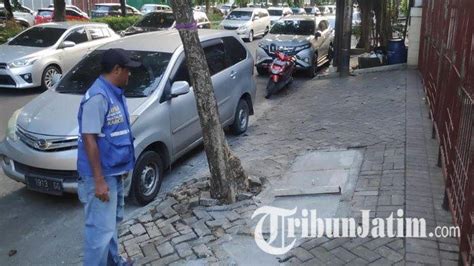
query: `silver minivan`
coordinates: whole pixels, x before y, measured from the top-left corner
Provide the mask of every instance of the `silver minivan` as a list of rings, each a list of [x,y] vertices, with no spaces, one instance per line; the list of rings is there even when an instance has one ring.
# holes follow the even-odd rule
[[[125,189],[141,204],[145,204],[153,200],[160,188],[164,171],[178,158],[202,142],[202,134],[193,91],[190,81],[182,45],[178,32],[173,30],[135,35],[107,44],[92,52],[63,77],[53,90],[48,90],[14,113],[9,121],[6,139],[0,143],[0,163],[6,175],[17,181],[25,183],[29,189],[51,194],[74,193],[77,188],[77,177],[76,166],[78,133],[77,116],[80,101],[86,91],[99,75],[101,54],[108,48],[121,48],[131,51],[134,59],[142,62],[142,67],[132,70],[129,83],[125,91],[129,108],[137,162],[135,168],[125,182]],[[256,86],[253,76],[253,58],[235,33],[228,31],[200,30],[199,34],[204,49],[211,74],[220,117],[223,127],[229,127],[237,134],[245,133],[249,120],[249,115],[253,115],[253,103],[255,98]]]

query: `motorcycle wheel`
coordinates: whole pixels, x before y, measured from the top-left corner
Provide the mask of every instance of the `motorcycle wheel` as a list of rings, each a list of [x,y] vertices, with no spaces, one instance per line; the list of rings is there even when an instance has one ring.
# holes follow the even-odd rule
[[[268,99],[270,98],[272,94],[276,91],[277,85],[277,83],[276,83],[271,80],[269,80],[266,88],[266,94],[265,98]]]

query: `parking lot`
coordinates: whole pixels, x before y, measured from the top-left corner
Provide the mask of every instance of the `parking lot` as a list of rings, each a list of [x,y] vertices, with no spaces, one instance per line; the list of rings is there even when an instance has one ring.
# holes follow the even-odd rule
[[[52,265],[58,262],[69,264],[80,263],[82,248],[82,206],[75,195],[67,195],[59,197],[28,191],[23,184],[14,181],[4,175],[0,169],[0,213],[4,213],[0,219],[0,228],[9,228],[3,231],[0,240],[0,261],[15,265],[40,264]],[[1,89],[0,94],[0,139],[4,138],[8,120],[13,112],[27,103],[42,92],[41,89],[31,89],[23,90]],[[205,163],[205,157],[200,146],[173,166],[173,171],[167,174],[162,186],[160,193],[165,193],[181,182],[194,176],[193,165]],[[291,90],[284,90],[275,96],[275,100],[264,100],[264,91],[268,77],[258,77],[255,71],[257,86],[257,95],[255,107],[255,116],[251,117],[249,126],[274,104],[276,103],[279,97],[285,97]],[[252,43],[245,43],[253,55],[260,39],[255,39]],[[139,207],[129,202],[126,207],[126,216],[140,208]],[[299,83],[308,82],[305,78],[299,76],[292,87],[297,88]],[[17,254],[9,257],[10,250],[15,250]]]

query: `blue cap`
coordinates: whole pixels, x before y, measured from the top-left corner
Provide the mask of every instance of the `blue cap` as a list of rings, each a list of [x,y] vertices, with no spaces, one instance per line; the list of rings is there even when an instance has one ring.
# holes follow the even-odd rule
[[[120,67],[127,68],[136,68],[141,66],[141,63],[136,61],[132,60],[129,52],[123,49],[119,48],[112,48],[107,50],[103,53],[101,63],[102,65],[111,66],[119,65]]]

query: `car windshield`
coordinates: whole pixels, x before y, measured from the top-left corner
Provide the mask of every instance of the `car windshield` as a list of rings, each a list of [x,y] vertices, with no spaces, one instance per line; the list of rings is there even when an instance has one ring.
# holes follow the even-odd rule
[[[315,23],[314,21],[302,20],[280,20],[275,23],[271,29],[270,33],[272,34],[295,35],[313,35],[315,32]]]
[[[303,9],[307,12],[305,13],[311,14],[309,13],[313,13],[313,8],[305,8]]]
[[[33,27],[23,32],[7,44],[10,45],[14,45],[36,47],[49,47],[55,44],[66,30],[66,29],[46,27]]]
[[[226,19],[229,20],[250,20],[252,16],[252,12],[250,11],[232,11],[227,17]]]
[[[134,25],[138,27],[149,28],[168,28],[172,26],[174,22],[174,15],[171,13],[150,13],[142,17],[143,18]]]
[[[52,16],[53,12],[52,10],[39,10],[37,14],[39,16],[44,16],[42,17],[48,16]]]
[[[163,75],[173,54],[167,53],[147,51],[131,51],[132,58],[137,61],[141,62],[142,66],[130,70],[130,75],[128,84],[125,89],[125,97],[145,97],[149,95],[155,90]],[[61,80],[56,88],[56,92],[71,94],[84,94],[100,75],[101,69],[100,62],[104,50],[96,50],[82,60],[71,70]]]
[[[107,12],[112,10],[112,6],[106,6],[98,5],[97,7],[96,5],[95,11],[100,11]]]
[[[155,11],[156,7],[155,9],[155,6],[151,5],[146,5],[142,7],[141,10],[142,11],[146,12],[150,12]]]
[[[283,12],[282,10],[268,10],[270,16],[282,16]]]

